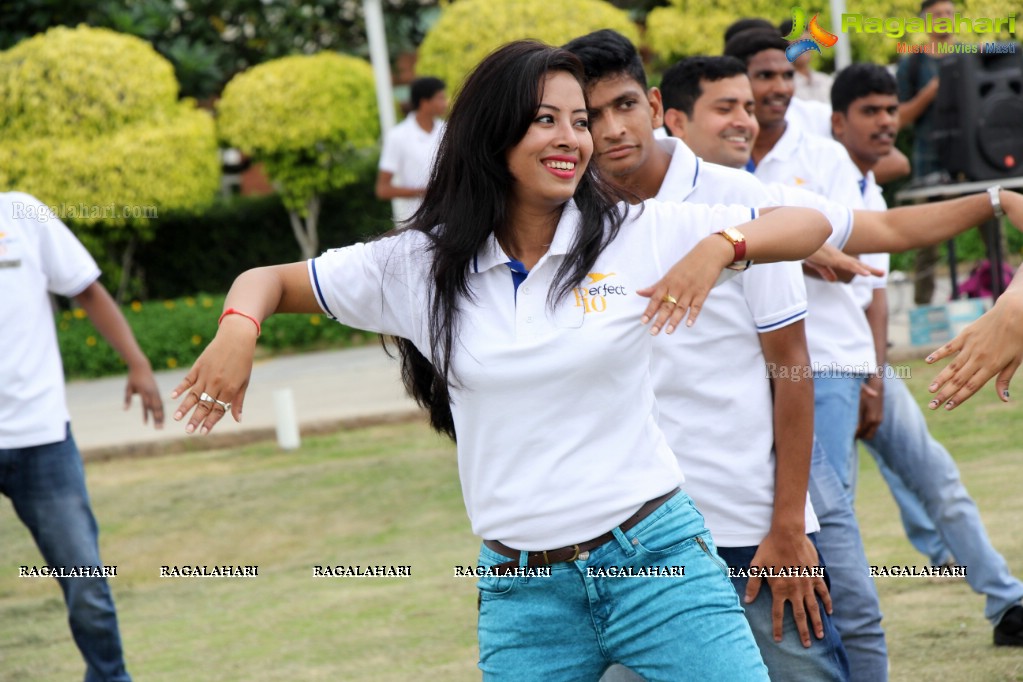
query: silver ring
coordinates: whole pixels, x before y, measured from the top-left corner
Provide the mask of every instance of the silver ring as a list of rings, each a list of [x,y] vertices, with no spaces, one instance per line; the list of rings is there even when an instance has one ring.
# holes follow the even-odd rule
[[[214,403],[222,407],[225,411],[230,411],[231,407],[231,403],[219,400],[211,396],[208,393],[204,392],[199,397],[199,401]]]

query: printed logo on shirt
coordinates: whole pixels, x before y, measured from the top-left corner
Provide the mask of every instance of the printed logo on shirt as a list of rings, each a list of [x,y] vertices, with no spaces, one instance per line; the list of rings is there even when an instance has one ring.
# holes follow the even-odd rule
[[[793,62],[805,52],[813,50],[820,54],[822,47],[831,48],[837,43],[838,37],[820,27],[816,13],[807,25],[807,13],[800,7],[792,7],[792,31],[784,38],[791,43],[785,51],[788,61]],[[802,38],[808,31],[810,37]]]
[[[588,274],[589,281],[583,285],[573,289],[575,307],[582,307],[585,313],[601,313],[607,310],[608,298],[616,296],[627,296],[627,291],[624,285],[614,283],[614,279],[617,275],[613,272],[607,273],[601,273],[594,272]]]

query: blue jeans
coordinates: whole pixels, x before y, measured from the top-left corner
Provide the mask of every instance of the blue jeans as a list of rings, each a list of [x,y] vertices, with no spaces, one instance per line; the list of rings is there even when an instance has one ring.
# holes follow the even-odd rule
[[[860,392],[866,377],[853,375],[833,376],[814,375],[815,404],[814,409],[814,433],[839,478],[845,490],[852,500],[858,470],[855,446],[855,436],[859,418]]]
[[[580,556],[578,561],[551,565],[551,577],[482,577],[479,581],[479,664],[485,680],[598,680],[611,663],[620,662],[650,682],[711,681],[736,682],[769,680],[767,672],[724,565],[715,552],[709,533],[688,496],[680,492],[626,533],[613,528],[614,540]],[[604,577],[590,574],[592,570],[684,566],[684,577]],[[508,561],[482,545],[478,566],[491,566]]]
[[[18,516],[31,532],[46,564],[51,567],[100,566],[97,525],[90,507],[80,454],[68,428],[66,441],[18,449],[0,449],[0,492],[9,497]],[[110,590],[105,577],[57,578],[66,602],[72,635],[86,662],[85,682],[131,682],[125,666],[115,610]]]
[[[776,682],[790,682],[794,680],[811,680],[822,682],[829,680],[846,681],[850,679],[849,665],[845,651],[838,632],[819,598],[818,603],[824,629],[824,638],[819,640],[811,633],[811,647],[804,648],[799,637],[791,606],[786,603],[782,642],[775,642],[773,634],[773,597],[765,580],[757,597],[751,604],[743,603],[745,613],[772,679]],[[758,546],[743,547],[719,547],[718,552],[727,565],[733,568],[749,569]],[[742,599],[747,587],[748,577],[731,577],[736,594]]]
[[[898,507],[903,527],[909,541],[919,552],[928,558],[931,565],[939,566],[954,559],[953,554],[939,534],[920,500],[886,464],[885,459],[892,455],[898,456],[898,452],[881,455],[867,446],[867,450],[872,456]],[[879,428],[884,428],[883,422]]]
[[[985,615],[992,624],[997,624],[1008,609],[1023,599],[1023,584],[1011,574],[1005,560],[992,546],[976,506],[961,481],[956,464],[947,450],[930,435],[923,413],[903,381],[893,377],[885,377],[884,420],[874,438],[864,442],[871,454],[887,465],[913,495],[918,498],[959,565],[967,566],[967,583],[975,591],[986,596]]]
[[[833,622],[840,635],[849,661],[850,679],[855,681],[884,682],[888,679],[887,651],[878,594],[870,572],[851,499],[819,441],[815,437],[809,484],[810,497],[821,526],[817,538],[818,548],[831,580],[830,590],[833,603]]]

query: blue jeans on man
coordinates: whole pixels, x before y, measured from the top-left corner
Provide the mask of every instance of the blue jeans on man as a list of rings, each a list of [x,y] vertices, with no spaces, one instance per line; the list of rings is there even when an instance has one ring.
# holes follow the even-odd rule
[[[963,485],[955,462],[947,450],[930,435],[924,415],[903,380],[886,375],[884,382],[884,411],[883,420],[875,437],[863,442],[870,453],[885,464],[923,508],[958,564],[966,567],[966,580],[973,590],[986,596],[985,617],[996,626],[1008,610],[1023,598],[1023,583],[1012,575],[1004,559],[992,546],[976,505]]]
[[[61,442],[17,449],[0,449],[0,493],[9,497],[18,516],[30,531],[47,565],[51,567],[97,567],[102,565],[98,548],[98,528],[90,506],[80,454],[68,427],[67,438]],[[125,666],[115,610],[110,589],[105,578],[99,577],[57,578],[64,595],[72,635],[87,664],[85,682],[131,682]]]
[[[853,498],[849,493],[855,477],[853,449],[858,418],[860,389],[865,376],[839,375],[815,376],[814,450],[812,456],[809,489],[811,500],[821,526],[817,537],[818,547],[831,579],[834,624],[841,636],[850,665],[851,679],[884,682],[888,679],[887,650],[878,594],[869,567],[853,506]]]

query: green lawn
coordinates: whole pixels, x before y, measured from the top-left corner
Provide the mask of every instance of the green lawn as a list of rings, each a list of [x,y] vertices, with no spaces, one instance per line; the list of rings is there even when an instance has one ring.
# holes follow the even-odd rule
[[[283,454],[270,444],[229,450],[90,464],[87,469],[106,562],[119,568],[114,587],[130,670],[138,682],[202,679],[208,681],[477,679],[475,640],[476,593],[471,579],[452,577],[454,566],[474,563],[478,541],[469,532],[458,485],[453,447],[418,424],[371,428],[304,440],[302,450]],[[1023,650],[994,649],[982,599],[963,583],[879,578],[894,680],[1023,680]],[[51,579],[17,579],[18,565],[41,563],[33,544],[5,501],[0,523],[0,680],[40,682],[80,679],[83,666],[68,633],[59,591]],[[1023,573],[1023,497],[1019,493],[1019,405],[1001,406],[987,390],[953,413],[929,415],[934,431],[959,460],[963,477],[979,505],[992,539],[1016,573]],[[869,457],[862,458],[858,507],[872,564],[924,564],[903,536],[894,507]],[[185,564],[259,565],[259,577],[245,579],[159,578],[159,566]],[[313,578],[313,565],[411,565],[411,578]],[[935,371],[914,362],[912,385],[919,393]]]

